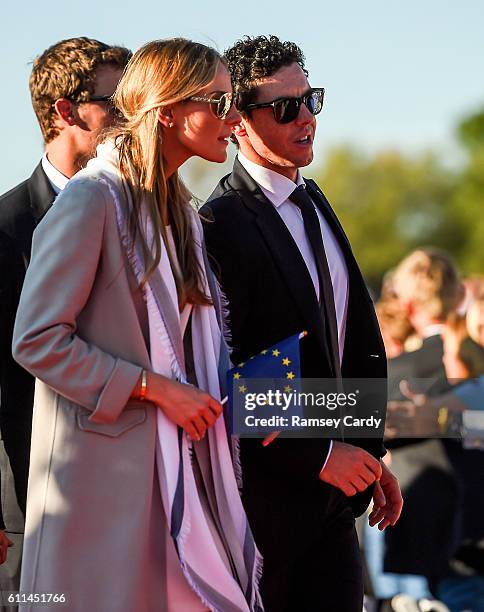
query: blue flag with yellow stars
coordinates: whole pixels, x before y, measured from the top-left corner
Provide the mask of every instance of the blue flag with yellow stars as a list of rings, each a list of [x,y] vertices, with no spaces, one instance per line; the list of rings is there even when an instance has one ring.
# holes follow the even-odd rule
[[[257,389],[250,383],[251,379],[275,379],[273,387],[279,388],[281,392],[290,393],[296,390],[299,385],[301,376],[300,355],[300,340],[308,333],[304,331],[287,338],[251,357],[246,361],[229,370],[227,374],[227,389],[229,405],[229,420],[230,430],[233,434],[233,428],[234,392],[240,397]]]

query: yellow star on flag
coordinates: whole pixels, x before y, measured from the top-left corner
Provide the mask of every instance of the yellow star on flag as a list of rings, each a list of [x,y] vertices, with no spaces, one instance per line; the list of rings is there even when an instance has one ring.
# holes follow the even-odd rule
[[[280,351],[276,349],[275,348],[272,352],[273,356],[278,357],[280,355]]]
[[[282,361],[283,365],[288,366],[291,362],[292,361],[288,358],[284,358]]]
[[[240,387],[239,385],[239,392],[244,393],[248,390],[247,389],[245,385],[241,385]]]
[[[246,364],[243,362],[241,363],[240,364],[239,362],[238,367],[242,367]]]
[[[234,374],[234,379],[238,380],[239,379],[241,378],[241,374],[238,372]]]
[[[292,380],[295,376],[293,372],[288,372],[287,374],[287,378]]]
[[[268,351],[266,350],[262,350],[260,354],[264,355],[267,354]]]
[[[284,387],[284,392],[289,393],[293,390],[292,389],[291,386],[288,385]]]

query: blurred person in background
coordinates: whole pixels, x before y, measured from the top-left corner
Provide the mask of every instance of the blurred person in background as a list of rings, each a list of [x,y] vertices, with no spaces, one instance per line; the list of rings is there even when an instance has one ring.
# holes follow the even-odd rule
[[[470,304],[467,311],[466,320],[468,333],[470,338],[481,346],[484,346],[484,295],[483,297],[477,298]]]
[[[418,430],[417,437],[397,440],[387,443],[391,449],[392,467],[401,480],[406,509],[401,521],[392,532],[386,534],[385,570],[406,574],[419,574],[427,578],[431,590],[450,605],[452,601],[441,589],[444,579],[454,580],[457,565],[456,561],[465,542],[480,540],[483,527],[482,514],[484,507],[482,480],[484,454],[477,451],[464,450],[459,442],[448,439],[428,439],[425,431]],[[422,347],[414,352],[404,354],[389,362],[390,400],[405,400],[402,389],[410,388],[413,393],[424,394],[431,398],[444,394],[452,388],[448,375],[470,376],[470,370],[461,359],[461,351],[468,334],[464,322],[456,313],[463,294],[457,271],[449,255],[436,249],[428,248],[414,251],[398,266],[395,276],[395,289],[422,341]],[[471,590],[467,602],[476,611],[480,595]],[[402,381],[406,381],[408,387],[402,387]]]
[[[484,299],[484,275],[474,274],[463,279],[463,283],[465,287],[466,291],[466,295],[469,299],[469,301],[475,300]]]
[[[457,461],[453,462],[459,482],[462,501],[459,513],[459,525],[460,539],[459,544],[449,560],[449,569],[435,585],[434,589],[440,599],[447,604],[452,612],[467,610],[482,612],[484,607],[484,493],[482,482],[484,471],[484,420],[473,420],[470,432],[464,425],[464,417],[472,411],[479,411],[484,414],[484,371],[481,369],[481,375],[476,379],[462,380],[453,386],[449,392],[435,397],[414,393],[408,385],[402,385],[402,390],[408,401],[389,402],[387,415],[386,436],[447,437],[462,441],[464,450],[462,454],[468,461]]]
[[[464,295],[464,289],[460,281],[458,273],[450,256],[446,253],[437,249],[428,248],[415,250],[403,260],[396,269],[393,280],[394,290],[404,309],[411,324],[423,344],[417,351],[405,352],[389,361],[389,399],[399,399],[399,384],[402,379],[420,379],[419,385],[431,385],[432,389],[417,389],[423,392],[437,393],[446,389],[448,384],[443,362],[443,342],[442,335],[448,325],[448,320],[456,311]]]
[[[450,383],[454,385],[459,383],[463,380],[476,378],[484,373],[484,349],[482,345],[477,342],[471,337],[472,331],[475,336],[479,337],[478,332],[479,302],[473,302],[468,312],[467,317],[456,315],[450,318],[442,335],[444,351],[443,352],[443,361],[447,377]],[[472,330],[471,332],[469,328],[469,322]],[[473,323],[475,327],[473,330]]]
[[[17,540],[15,555],[8,573],[13,581],[10,586],[4,585],[5,589],[18,588],[18,571],[20,567],[21,535],[25,516],[34,388],[34,377],[14,361],[11,349],[14,321],[27,266],[30,260],[32,236],[34,229],[70,178],[85,165],[92,153],[101,131],[112,124],[115,119],[114,110],[110,100],[130,56],[129,50],[84,37],[62,40],[51,46],[34,60],[30,80],[30,91],[32,103],[44,139],[44,155],[31,177],[0,197],[0,431],[13,475],[13,486],[7,471],[2,478],[8,477],[2,492],[7,521]]]
[[[383,571],[383,555],[385,535],[379,531],[369,528],[364,521],[360,521],[358,526],[361,531],[361,539],[367,571],[367,591],[376,605],[377,610],[390,610],[390,600],[396,595],[403,593],[411,593],[418,598],[431,596],[424,579],[417,576],[407,576]],[[384,277],[380,298],[376,303],[375,307],[388,359],[392,359],[403,353],[410,337],[415,337],[415,331],[409,319],[406,309],[395,293],[393,284],[394,270],[390,270]],[[389,466],[392,462],[392,451],[388,449],[383,461]],[[417,343],[421,346],[421,340]]]
[[[434,583],[447,568],[447,559],[455,547],[457,537],[455,519],[458,509],[458,486],[444,446],[440,440],[418,440],[414,439],[397,439],[388,444],[391,451],[392,467],[401,480],[405,506],[401,527],[396,526],[391,534],[386,534],[384,571],[422,576]],[[457,271],[450,257],[442,251],[426,247],[412,252],[397,266],[393,279],[394,290],[422,343],[420,348],[411,352],[405,352],[389,361],[389,400],[405,400],[400,390],[400,382],[407,379],[416,391],[435,395],[446,391],[449,387],[443,363],[443,344],[442,335],[449,315],[454,313],[462,298],[463,290]],[[415,579],[412,583],[413,589],[407,593],[416,597],[429,594],[424,580]],[[434,503],[439,507],[438,516],[433,511]]]
[[[375,304],[375,308],[385,346],[386,353],[388,359],[394,358],[401,354],[405,349],[406,342],[414,333],[414,329],[400,300],[394,295],[382,296],[380,300]]]

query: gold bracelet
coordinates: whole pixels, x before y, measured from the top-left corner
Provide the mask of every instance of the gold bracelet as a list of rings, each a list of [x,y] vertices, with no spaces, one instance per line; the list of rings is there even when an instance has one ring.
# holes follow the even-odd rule
[[[144,401],[146,397],[147,385],[147,371],[143,368],[141,375],[141,385],[139,399],[140,401]]]

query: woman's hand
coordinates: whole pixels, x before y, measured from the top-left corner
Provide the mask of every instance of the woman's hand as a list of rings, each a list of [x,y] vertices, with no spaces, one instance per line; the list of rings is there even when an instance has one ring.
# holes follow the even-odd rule
[[[204,437],[207,429],[212,426],[223,411],[222,405],[209,394],[191,385],[183,384],[152,372],[147,372],[146,399],[160,407],[168,418],[186,431],[192,439],[198,441]]]

